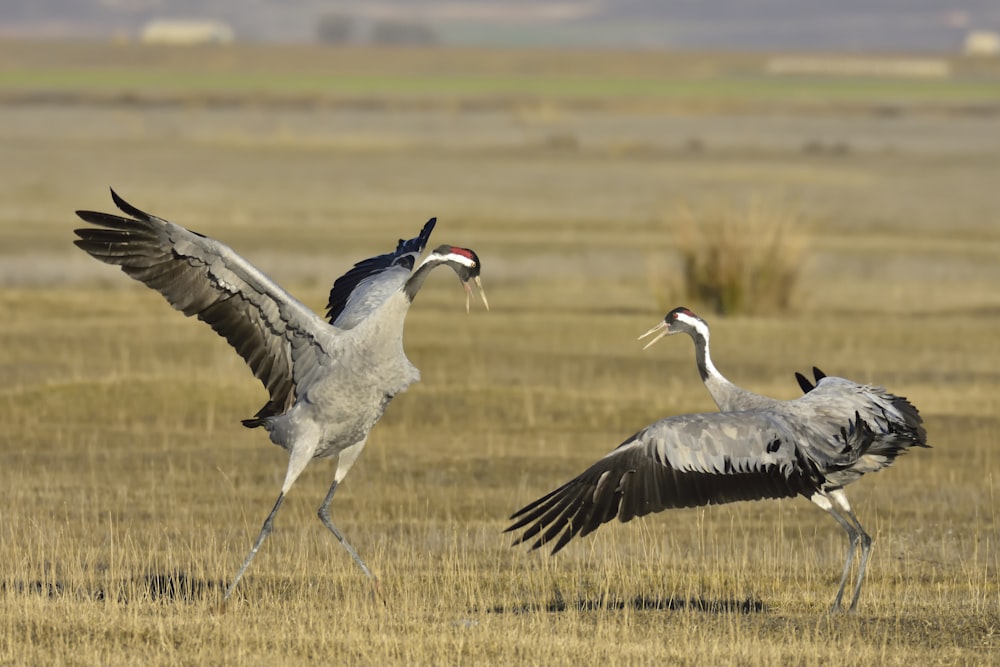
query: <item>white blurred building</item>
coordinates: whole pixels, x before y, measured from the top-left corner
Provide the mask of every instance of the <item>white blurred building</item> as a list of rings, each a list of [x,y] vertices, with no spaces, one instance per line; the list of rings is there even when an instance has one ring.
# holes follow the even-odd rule
[[[1000,33],[983,30],[975,30],[967,33],[963,47],[963,51],[966,55],[975,56],[1000,56]]]
[[[154,19],[144,26],[140,34],[140,42],[151,44],[169,44],[182,45],[205,44],[227,44],[233,42],[235,38],[234,32],[229,25],[221,21],[194,19],[187,20],[181,19]]]

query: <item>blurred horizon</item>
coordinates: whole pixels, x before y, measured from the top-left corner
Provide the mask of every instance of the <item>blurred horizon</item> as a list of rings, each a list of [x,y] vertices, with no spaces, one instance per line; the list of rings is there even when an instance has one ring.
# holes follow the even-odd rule
[[[817,0],[749,0],[700,3],[687,0],[565,0],[549,2],[478,0],[454,2],[423,0],[366,3],[324,2],[320,0],[206,0],[9,0],[0,6],[0,39],[139,40],[149,23],[164,20],[213,21],[225,26],[235,41],[301,43],[414,43],[453,46],[641,49],[691,51],[788,51],[863,54],[906,53],[960,54],[970,32],[1000,32],[1000,4],[992,0],[972,0],[946,5],[930,0],[850,0],[834,4]]]

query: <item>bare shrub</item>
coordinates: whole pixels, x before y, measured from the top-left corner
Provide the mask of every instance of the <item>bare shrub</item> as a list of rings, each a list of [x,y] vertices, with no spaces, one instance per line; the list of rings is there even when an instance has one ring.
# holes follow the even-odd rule
[[[755,314],[787,311],[791,308],[806,248],[807,235],[799,216],[788,208],[764,204],[755,198],[742,207],[698,212],[684,204],[670,222],[678,258],[675,275],[669,276],[662,272],[650,271],[650,279],[658,282],[654,290],[661,307],[684,302],[710,308],[720,314]]]

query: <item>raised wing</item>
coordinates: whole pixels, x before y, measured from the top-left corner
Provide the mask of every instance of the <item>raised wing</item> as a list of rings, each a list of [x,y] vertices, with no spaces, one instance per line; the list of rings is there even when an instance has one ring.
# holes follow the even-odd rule
[[[77,211],[78,217],[98,227],[77,229],[77,246],[105,263],[119,265],[126,274],[161,293],[175,309],[206,322],[233,346],[270,394],[270,401],[255,415],[258,419],[283,413],[294,402],[297,391],[304,390],[333,356],[334,329],[314,313],[226,245],[178,225],[144,212],[127,203],[112,190],[113,201],[128,217],[90,211]]]
[[[327,308],[327,320],[341,329],[350,329],[362,321],[392,294],[405,284],[419,256],[427,245],[431,233],[436,223],[436,218],[431,218],[423,227],[417,237],[409,240],[400,239],[395,251],[357,262],[352,269],[336,280],[330,292]]]
[[[531,548],[537,548],[559,536],[552,553],[559,551],[573,536],[584,536],[615,517],[622,521],[670,508],[689,507],[738,501],[809,495],[824,481],[818,470],[802,452],[798,442],[809,436],[784,420],[761,411],[682,415],[662,420],[635,434],[576,478],[516,512],[508,532],[526,528],[516,543],[536,538]]]

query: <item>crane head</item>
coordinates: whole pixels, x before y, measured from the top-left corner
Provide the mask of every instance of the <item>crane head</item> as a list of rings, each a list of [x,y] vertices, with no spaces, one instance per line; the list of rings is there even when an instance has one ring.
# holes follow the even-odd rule
[[[481,270],[481,262],[477,254],[472,249],[446,245],[442,245],[435,249],[432,254],[428,257],[428,261],[435,257],[441,262],[449,265],[454,271],[463,285],[466,292],[466,309],[469,313],[473,289],[473,285],[478,289],[479,295],[486,309],[489,310],[489,306],[481,280],[480,274]]]
[[[643,349],[647,349],[664,337],[682,332],[691,334],[696,329],[707,328],[703,320],[686,307],[679,307],[669,312],[661,322],[640,336],[639,341],[655,333],[659,333],[647,343]]]

